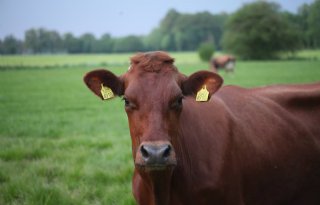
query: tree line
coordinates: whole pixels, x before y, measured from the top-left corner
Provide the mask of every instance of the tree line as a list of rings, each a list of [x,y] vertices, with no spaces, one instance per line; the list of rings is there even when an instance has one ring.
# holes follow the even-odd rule
[[[193,14],[183,14],[171,9],[161,21],[159,26],[152,31],[148,36],[141,36],[131,35],[119,38],[112,37],[109,33],[102,35],[99,39],[89,32],[77,37],[71,33],[67,33],[62,35],[55,31],[42,28],[36,29],[30,29],[25,32],[24,41],[17,39],[11,35],[4,38],[0,43],[0,52],[3,54],[16,54],[25,53],[29,54],[46,53],[114,53],[138,51],[157,50],[180,51],[195,50],[199,44],[204,41],[215,41],[218,48],[220,48],[220,40],[222,36],[223,28],[224,23],[228,16],[227,14],[223,14],[213,15],[208,12],[204,12]]]
[[[201,12],[193,14],[189,14],[181,13],[173,9],[169,10],[156,28],[152,30],[150,34],[143,36],[130,35],[123,37],[113,37],[107,33],[98,38],[91,33],[87,33],[77,37],[70,33],[61,34],[56,31],[41,28],[35,29],[33,28],[26,31],[23,40],[18,39],[11,35],[7,36],[3,39],[0,39],[0,54],[27,54],[50,53],[110,53],[131,52],[153,50],[182,51],[193,51],[197,49],[200,44],[207,42],[213,44],[216,50],[226,50],[241,55],[245,58],[254,58],[258,59],[264,56],[270,57],[275,53],[279,51],[286,51],[293,52],[298,49],[305,48],[320,48],[320,0],[315,0],[314,3],[301,5],[297,13],[292,13],[282,10],[278,4],[272,2],[258,1],[245,5],[237,11],[232,14],[223,13],[217,14],[212,14],[208,12]]]

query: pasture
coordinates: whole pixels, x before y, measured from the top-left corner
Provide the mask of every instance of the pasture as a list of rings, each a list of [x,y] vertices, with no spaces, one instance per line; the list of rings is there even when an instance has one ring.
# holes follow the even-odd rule
[[[126,71],[129,65],[129,57],[133,54],[113,54],[111,55],[79,55],[39,56],[0,56],[0,200],[0,204],[56,205],[85,204],[127,205],[135,204],[131,192],[131,180],[133,165],[131,154],[131,144],[126,116],[121,99],[117,98],[107,102],[99,100],[87,89],[82,81],[83,74],[96,67],[107,67],[115,73],[120,74]],[[320,61],[315,59],[320,59],[319,51],[315,52],[307,51],[296,54],[302,58],[306,56],[314,60],[266,61],[241,61],[237,62],[235,73],[227,76],[222,70],[221,74],[225,80],[225,85],[233,84],[248,87],[285,83],[303,83],[320,81]],[[173,53],[172,56],[176,58],[176,64],[181,73],[189,74],[200,69],[207,69],[208,65],[199,61],[196,53]]]

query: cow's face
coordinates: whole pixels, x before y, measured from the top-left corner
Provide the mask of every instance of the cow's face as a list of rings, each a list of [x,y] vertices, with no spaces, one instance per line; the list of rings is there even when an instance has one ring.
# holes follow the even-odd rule
[[[161,71],[151,72],[145,70],[137,65],[133,64],[130,70],[125,76],[124,82],[125,86],[125,90],[123,96],[126,112],[128,116],[129,124],[133,147],[133,154],[136,166],[140,168],[157,169],[161,169],[176,165],[176,158],[172,140],[173,141],[177,135],[179,116],[183,107],[183,94],[180,85],[182,76],[169,64],[163,66]]]
[[[106,87],[110,88],[114,94],[123,97],[124,105],[128,118],[132,143],[133,156],[136,167],[140,170],[161,170],[174,167],[177,163],[175,147],[178,143],[179,127],[179,121],[180,115],[184,107],[184,100],[186,96],[196,96],[197,92],[205,86],[209,92],[209,97],[222,85],[222,79],[217,74],[207,71],[200,71],[188,77],[181,75],[173,65],[173,59],[163,52],[151,52],[153,53],[138,54],[131,59],[131,66],[127,73],[119,77],[106,70],[97,70],[90,72],[85,76],[84,80],[88,87],[97,95],[102,98],[101,91],[101,84]]]

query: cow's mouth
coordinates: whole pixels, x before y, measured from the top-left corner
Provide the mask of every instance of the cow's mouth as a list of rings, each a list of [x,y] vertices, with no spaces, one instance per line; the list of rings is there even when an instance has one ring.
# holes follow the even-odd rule
[[[165,165],[167,166],[161,165],[151,165],[153,166],[147,165],[149,166],[145,165],[136,164],[135,166],[137,166],[135,167],[141,171],[147,171],[145,172],[152,171],[168,171],[173,169],[177,166],[175,165]]]
[[[159,164],[149,165],[136,163],[135,166],[135,167],[141,171],[147,171],[145,172],[154,171],[167,171],[172,170],[176,167],[176,163],[166,164]]]

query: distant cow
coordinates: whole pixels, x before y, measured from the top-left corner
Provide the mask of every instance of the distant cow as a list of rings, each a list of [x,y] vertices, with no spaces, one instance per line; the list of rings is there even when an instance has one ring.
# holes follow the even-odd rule
[[[218,74],[208,71],[198,71],[188,77],[180,73],[173,64],[173,59],[164,52],[138,53],[131,58],[131,68],[124,74],[118,77],[108,70],[94,70],[85,75],[84,80],[87,86],[98,96],[103,99],[108,99],[114,96],[123,96],[125,109],[128,118],[132,144],[132,150],[135,167],[133,179],[133,194],[138,204],[143,205],[320,205],[320,84],[270,86],[266,87],[248,89],[235,86],[221,87],[223,80]]]
[[[212,59],[210,63],[211,65],[211,70],[215,72],[216,72],[220,69],[224,69],[227,73],[232,72],[234,72],[236,60],[235,57],[234,57],[230,55],[221,55],[223,56],[219,56]]]

